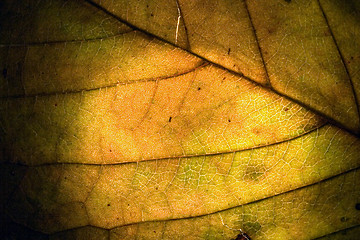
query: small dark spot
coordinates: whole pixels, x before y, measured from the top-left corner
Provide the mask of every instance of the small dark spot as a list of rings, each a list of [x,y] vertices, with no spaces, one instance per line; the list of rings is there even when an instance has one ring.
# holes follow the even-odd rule
[[[228,122],[231,122],[230,118],[229,120],[228,118]]]
[[[234,63],[233,67],[237,66],[235,65]]]
[[[44,74],[44,72],[41,72],[41,74]]]
[[[156,233],[155,229],[153,232]]]
[[[154,188],[157,190],[158,190],[158,187]]]
[[[356,203],[355,208],[356,210],[360,210],[360,203]]]
[[[285,0],[285,2],[290,3],[291,3],[291,0]]]
[[[118,216],[116,219],[119,220]]]
[[[8,77],[7,76],[7,68],[4,68],[2,73],[4,78]]]
[[[346,217],[342,217],[340,220],[342,221],[340,222],[346,222],[350,219]]]
[[[223,80],[227,79],[225,78],[227,77],[223,77]]]
[[[331,34],[330,30],[326,29],[328,30],[324,31],[324,36],[331,36]]]
[[[107,206],[110,206],[110,203],[108,203]]]
[[[255,128],[251,131],[255,134],[258,135],[261,133],[261,130],[257,128]]]
[[[130,204],[127,205],[130,206]]]
[[[109,152],[112,152],[112,149],[109,149]]]
[[[200,91],[201,89],[199,86],[197,90]]]
[[[57,103],[55,103],[54,106],[57,107]]]
[[[286,112],[290,109],[286,107],[287,108],[284,108],[285,113]]]
[[[229,55],[231,51],[231,48],[228,48],[228,50],[227,54]]]
[[[154,15],[153,13],[150,14],[152,18]]]
[[[353,60],[354,58],[352,55],[350,59]]]
[[[240,235],[239,233],[235,239],[232,240],[251,240],[251,238],[245,233],[240,233]]]
[[[147,8],[149,8],[149,5],[146,5]]]
[[[65,181],[67,178],[68,177],[64,177]]]
[[[171,122],[172,118],[170,115],[168,122]]]

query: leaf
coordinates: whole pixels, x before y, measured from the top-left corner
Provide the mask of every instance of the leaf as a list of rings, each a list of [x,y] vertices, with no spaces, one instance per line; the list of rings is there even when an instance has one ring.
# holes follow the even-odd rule
[[[285,1],[136,1],[23,1],[5,1],[1,7],[0,50],[0,63],[3,74],[0,78],[1,170],[1,222],[8,229],[2,235],[19,239],[229,239],[292,239],[335,238],[345,233],[350,238],[357,235],[360,220],[359,167],[359,61],[359,5],[355,2],[299,0]]]

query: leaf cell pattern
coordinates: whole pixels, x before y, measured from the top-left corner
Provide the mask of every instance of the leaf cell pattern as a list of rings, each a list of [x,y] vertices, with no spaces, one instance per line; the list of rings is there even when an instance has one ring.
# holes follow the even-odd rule
[[[19,0],[1,2],[0,51],[0,79],[1,219],[3,236],[19,239],[237,239],[241,236],[257,239],[354,239],[359,234],[360,215],[360,176],[359,105],[360,27],[358,21],[360,6],[357,1],[314,0],[172,1],[71,1],[57,0],[47,1]]]

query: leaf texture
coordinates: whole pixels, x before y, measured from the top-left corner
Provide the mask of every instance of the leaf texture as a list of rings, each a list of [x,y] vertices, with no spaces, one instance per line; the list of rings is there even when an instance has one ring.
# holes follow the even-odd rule
[[[360,219],[359,170],[360,165],[359,116],[359,43],[359,5],[355,2],[302,0],[296,1],[137,1],[5,1],[1,7],[0,50],[0,63],[3,73],[0,77],[0,106],[1,222],[9,229],[2,235],[18,239],[237,239],[242,235],[254,239],[336,239],[345,234],[350,238],[357,235]]]

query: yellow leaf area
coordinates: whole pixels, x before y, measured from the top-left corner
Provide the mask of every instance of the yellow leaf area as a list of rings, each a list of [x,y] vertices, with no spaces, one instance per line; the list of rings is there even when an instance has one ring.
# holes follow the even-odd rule
[[[345,40],[358,36],[358,26],[354,25],[353,35],[342,37],[343,25],[338,24],[339,8],[332,10],[337,3],[317,1],[238,1],[233,5],[225,1],[213,2],[174,1],[170,3],[111,1],[91,2],[54,0],[41,2],[25,1],[5,1],[1,7],[0,50],[0,165],[0,221],[8,230],[2,235],[15,238],[37,239],[340,239],[343,235],[350,239],[358,234],[360,221],[359,169],[360,165],[358,129],[357,94],[359,84],[357,59]],[[347,23],[353,24],[353,17],[344,14]],[[297,11],[306,12],[304,20],[297,15]]]
[[[275,92],[285,95],[315,111],[331,119],[335,122],[356,133],[360,132],[359,112],[360,86],[359,70],[360,62],[360,47],[359,2],[355,0],[340,1],[302,0],[221,0],[187,1],[176,0],[172,1],[149,1],[143,0],[130,4],[130,1],[95,0],[97,6],[125,21],[134,25],[138,28],[146,31],[228,69],[239,73],[254,81],[271,88]],[[166,11],[159,10],[166,5]]]

